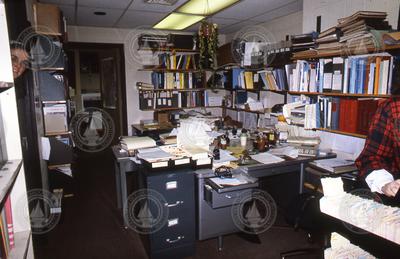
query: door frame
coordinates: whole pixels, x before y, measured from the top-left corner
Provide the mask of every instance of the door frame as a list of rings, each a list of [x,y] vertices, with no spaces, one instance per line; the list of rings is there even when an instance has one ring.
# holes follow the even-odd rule
[[[126,77],[125,66],[125,62],[124,45],[115,43],[96,43],[68,42],[65,47],[67,51],[71,51],[80,50],[84,51],[87,50],[100,50],[110,48],[114,48],[118,50],[120,58],[120,62],[119,67],[120,68],[119,75],[120,73],[121,95],[122,98],[121,103],[121,113],[122,135],[128,136],[127,110]],[[68,71],[71,72],[73,71]]]

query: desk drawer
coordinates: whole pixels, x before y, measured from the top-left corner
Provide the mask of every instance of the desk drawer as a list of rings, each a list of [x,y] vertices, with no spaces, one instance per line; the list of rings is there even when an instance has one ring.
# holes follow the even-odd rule
[[[218,208],[230,206],[234,205],[236,199],[242,194],[249,191],[251,189],[247,189],[229,192],[219,193],[210,186],[206,184],[205,186],[204,184],[204,199],[213,209]]]

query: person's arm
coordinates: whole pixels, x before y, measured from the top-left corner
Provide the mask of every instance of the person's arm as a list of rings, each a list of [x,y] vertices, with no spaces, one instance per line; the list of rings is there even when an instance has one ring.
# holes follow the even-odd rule
[[[393,182],[393,177],[390,171],[392,167],[391,163],[393,163],[393,145],[394,141],[393,136],[393,124],[391,119],[390,100],[387,100],[379,106],[371,124],[364,148],[360,155],[356,160],[356,164],[360,172],[360,176],[365,179],[372,191],[376,191],[382,193],[382,187],[391,182]]]

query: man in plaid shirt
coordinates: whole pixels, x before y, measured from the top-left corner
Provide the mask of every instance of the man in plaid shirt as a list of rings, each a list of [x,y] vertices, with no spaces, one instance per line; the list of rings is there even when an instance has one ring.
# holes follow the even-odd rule
[[[391,97],[380,104],[372,121],[364,148],[362,152],[356,160],[356,165],[360,171],[360,175],[366,182],[372,191],[385,194],[387,196],[394,197],[400,188],[400,97]],[[396,95],[400,95],[400,69],[398,65],[393,71],[392,94]]]

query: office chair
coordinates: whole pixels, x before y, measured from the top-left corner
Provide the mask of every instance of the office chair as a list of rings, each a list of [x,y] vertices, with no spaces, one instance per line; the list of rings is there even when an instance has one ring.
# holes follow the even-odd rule
[[[293,200],[289,209],[285,216],[286,220],[293,228],[296,231],[301,228],[307,232],[307,241],[313,244],[316,240],[316,236],[323,236],[323,248],[308,248],[291,250],[281,253],[281,259],[290,258],[323,258],[324,250],[328,243],[328,236],[324,230],[323,218],[320,213],[319,206],[319,200],[323,195],[317,192],[318,187],[314,187],[316,188],[310,192],[300,194]]]

